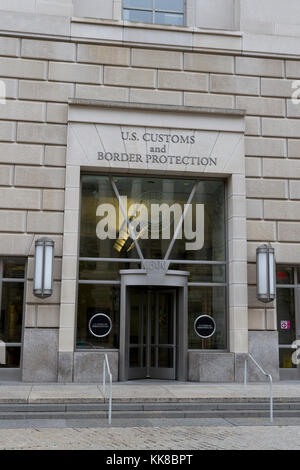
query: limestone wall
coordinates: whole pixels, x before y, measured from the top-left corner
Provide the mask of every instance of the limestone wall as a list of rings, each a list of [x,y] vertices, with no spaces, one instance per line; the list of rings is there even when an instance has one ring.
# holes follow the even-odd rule
[[[300,54],[283,54],[281,50],[272,55],[242,50],[241,36],[216,36],[197,36],[197,46],[189,46],[180,29],[165,29],[164,35],[155,29],[134,28],[134,36],[121,40],[118,34],[119,23],[109,24],[109,33],[99,25],[100,30],[90,39],[78,39],[79,28],[73,36],[62,32],[73,29],[70,22],[49,23],[44,37],[36,28],[44,24],[45,17],[41,15],[39,24],[35,18],[26,22],[26,36],[21,33],[20,15],[16,14],[16,24],[8,23],[11,28],[18,26],[18,31],[2,32],[0,38],[0,78],[6,87],[7,104],[0,104],[0,255],[29,256],[25,322],[25,328],[59,328],[59,314],[64,200],[65,173],[68,98],[77,98],[147,103],[246,109],[246,149],[248,258],[249,264],[249,330],[276,330],[276,313],[273,305],[263,306],[255,298],[255,249],[262,242],[271,242],[276,251],[277,263],[300,264],[300,104],[293,103],[291,97],[295,80],[300,80]],[[34,239],[46,234],[55,240],[55,285],[53,297],[39,301],[32,293]],[[146,43],[149,32],[156,35],[157,41],[155,46]],[[283,46],[289,50],[288,38]]]

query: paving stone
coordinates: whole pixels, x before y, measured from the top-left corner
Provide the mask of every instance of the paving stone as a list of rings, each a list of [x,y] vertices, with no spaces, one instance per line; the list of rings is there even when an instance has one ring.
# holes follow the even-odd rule
[[[251,421],[244,419],[218,420],[211,421],[205,420],[189,420],[189,424],[184,424],[183,420],[178,420],[172,425],[169,420],[150,420],[143,424],[138,420],[131,420],[132,426],[125,427],[118,424],[109,427],[103,423],[86,421],[86,427],[81,427],[80,422],[73,420],[67,423],[70,427],[65,428],[64,420],[58,420],[54,423],[47,423],[48,427],[44,427],[42,421],[37,428],[32,428],[32,421],[28,421],[28,429],[20,429],[21,426],[14,425],[9,429],[0,427],[0,449],[19,450],[27,449],[44,450],[161,450],[181,450],[185,451],[202,450],[277,450],[300,449],[299,436],[299,419],[292,426],[281,425],[287,421],[277,419],[275,425],[266,425],[265,419],[256,418]]]
[[[30,395],[29,402],[32,403],[45,403],[49,402],[62,403],[74,403],[78,402],[82,403],[97,402],[103,402],[103,396],[99,388],[95,385],[86,385],[78,386],[60,385],[49,385],[45,386],[41,385],[34,386]]]

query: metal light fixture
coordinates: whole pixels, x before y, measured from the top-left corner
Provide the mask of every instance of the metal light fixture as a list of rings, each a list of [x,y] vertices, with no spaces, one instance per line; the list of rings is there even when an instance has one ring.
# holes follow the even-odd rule
[[[257,299],[265,303],[272,302],[275,298],[276,293],[275,278],[275,252],[271,245],[266,245],[266,244],[258,247],[256,251],[257,289]]]
[[[54,251],[54,241],[48,238],[40,238],[35,243],[35,263],[34,282],[33,291],[34,295],[40,298],[45,298],[51,296],[53,292],[53,273]]]

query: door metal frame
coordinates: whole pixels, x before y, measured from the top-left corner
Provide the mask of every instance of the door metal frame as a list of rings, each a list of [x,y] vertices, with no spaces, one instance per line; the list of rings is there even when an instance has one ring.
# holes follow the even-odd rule
[[[138,286],[133,287],[129,287],[127,291],[128,303],[129,307],[126,312],[129,331],[131,326],[131,313],[132,311],[130,299],[132,294],[140,294],[142,300],[139,305],[139,313],[138,334],[139,340],[137,344],[130,344],[130,334],[129,332],[128,364],[128,379],[150,378],[157,379],[166,379],[175,380],[176,376],[177,346],[177,327],[176,288],[161,288],[150,286]],[[171,293],[172,323],[173,327],[172,344],[159,344],[159,301],[160,295],[166,295]],[[173,367],[169,368],[157,367],[159,365],[151,366],[151,348],[155,347],[155,362],[157,365],[158,359],[158,349],[163,347],[172,349],[173,355]],[[140,351],[139,359],[140,365],[136,367],[130,367],[130,351],[133,347]],[[155,303],[154,306],[154,313],[155,317],[154,324],[155,332],[152,331],[152,315],[151,296]],[[145,330],[144,328],[144,321],[148,322]],[[146,331],[146,341],[143,340]],[[154,342],[152,342],[152,336],[154,336]],[[146,355],[146,360],[144,361],[144,355]]]
[[[176,331],[176,372],[175,376],[177,380],[183,381],[187,380],[188,341],[188,334],[187,319],[188,307],[187,303],[188,299],[188,280],[189,272],[185,271],[167,271],[166,273],[156,272],[148,272],[143,269],[138,270],[120,270],[121,282],[120,328],[120,345],[119,368],[119,381],[128,381],[129,365],[129,327],[128,314],[130,306],[129,302],[128,287],[160,287],[169,290],[175,287],[177,292],[176,297],[177,312]]]

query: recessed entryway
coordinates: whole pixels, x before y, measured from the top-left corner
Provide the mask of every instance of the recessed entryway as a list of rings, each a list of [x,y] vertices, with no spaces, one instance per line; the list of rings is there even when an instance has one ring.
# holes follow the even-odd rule
[[[128,379],[135,379],[140,378],[167,379],[174,380],[176,377],[176,289],[171,289],[145,288],[141,287],[135,288],[133,287],[128,289],[128,314],[129,337],[128,360]]]

